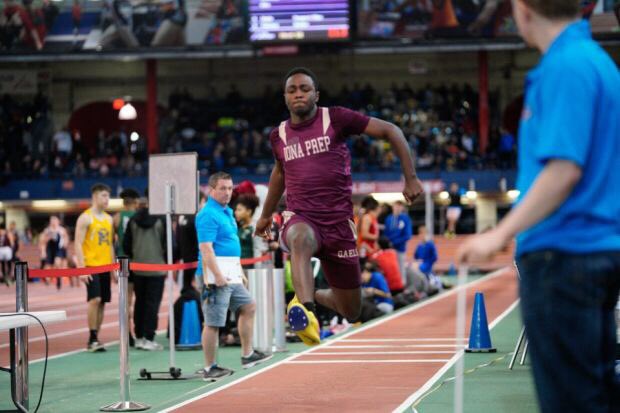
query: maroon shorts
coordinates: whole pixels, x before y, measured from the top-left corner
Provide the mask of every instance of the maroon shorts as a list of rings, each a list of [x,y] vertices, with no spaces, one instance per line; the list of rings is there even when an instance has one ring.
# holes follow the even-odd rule
[[[340,223],[332,225],[320,225],[300,215],[285,210],[285,221],[281,233],[282,246],[285,251],[290,251],[286,244],[287,231],[294,224],[301,222],[311,226],[318,244],[317,251],[314,256],[319,259],[328,284],[333,287],[343,289],[355,289],[361,287],[361,276],[358,253],[356,245],[357,234],[354,223],[350,220],[345,220]],[[287,218],[287,214],[293,214]]]

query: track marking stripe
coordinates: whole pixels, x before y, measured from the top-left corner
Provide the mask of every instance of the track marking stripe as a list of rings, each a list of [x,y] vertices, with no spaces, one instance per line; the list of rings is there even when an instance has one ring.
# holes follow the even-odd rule
[[[344,352],[315,352],[309,355],[304,356],[307,357],[320,356],[343,355],[373,355],[396,354],[455,354],[455,351],[371,351],[367,352],[359,351],[348,351]]]
[[[422,301],[402,310],[398,310],[390,315],[377,319],[369,321],[364,325],[346,332],[343,335],[294,355],[249,374],[205,393],[168,408],[160,411],[160,413],[167,413],[204,398],[250,379],[259,374],[263,373],[300,357],[321,349],[331,349],[330,345],[339,340],[343,340],[352,335],[362,332],[391,320],[405,315],[443,299],[453,296],[462,288],[471,288],[482,283],[506,274],[511,267],[504,267],[461,287],[456,287],[445,293],[436,295],[427,300]],[[453,358],[448,363],[452,362]]]
[[[286,362],[286,364],[329,364],[352,363],[359,363],[363,364],[370,363],[444,363],[450,361],[450,359],[397,359],[375,360],[361,359],[359,360],[318,360],[314,361],[308,360],[295,360]]]
[[[450,342],[455,341],[459,341],[455,338],[388,338],[384,339],[380,338],[374,339],[347,339],[342,341],[347,343],[354,342],[406,342],[410,341],[417,342],[427,342],[444,341],[448,341]],[[462,341],[467,341],[467,339],[462,339]]]

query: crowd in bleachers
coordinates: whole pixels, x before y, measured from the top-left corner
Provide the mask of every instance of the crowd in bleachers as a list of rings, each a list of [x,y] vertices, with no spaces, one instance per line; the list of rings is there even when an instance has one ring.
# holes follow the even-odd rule
[[[444,170],[496,168],[514,168],[515,137],[500,127],[495,94],[491,94],[491,125],[489,145],[485,153],[480,153],[478,138],[478,95],[469,85],[429,86],[416,90],[405,84],[378,92],[370,85],[361,86],[357,84],[352,87],[344,86],[335,96],[322,91],[321,102],[325,105],[342,105],[395,123],[400,126],[416,156],[417,168]],[[0,166],[3,180],[18,177],[88,176],[92,177],[145,175],[146,171],[147,145],[144,136],[131,140],[131,131],[121,130],[106,134],[102,129],[95,137],[83,137],[80,132],[55,124],[51,116],[51,108],[47,98],[40,93],[33,100],[23,101],[4,95],[0,107]],[[271,129],[287,116],[280,90],[267,87],[260,98],[245,98],[233,85],[225,96],[220,97],[213,88],[204,99],[195,98],[187,91],[176,91],[170,95],[167,109],[159,121],[159,146],[161,152],[196,151],[199,155],[201,169],[206,173],[226,169],[233,173],[267,174],[273,162],[268,136]],[[398,160],[387,142],[372,140],[365,136],[356,136],[349,141],[353,172],[399,171]]]

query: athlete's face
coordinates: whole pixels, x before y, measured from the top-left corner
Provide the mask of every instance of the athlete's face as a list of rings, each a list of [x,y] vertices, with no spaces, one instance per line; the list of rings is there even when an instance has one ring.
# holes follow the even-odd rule
[[[94,206],[99,209],[103,210],[107,208],[109,203],[110,193],[107,191],[98,191],[93,194],[92,197],[93,206]]]
[[[313,111],[319,99],[319,93],[315,88],[312,78],[302,73],[298,73],[288,78],[285,85],[285,102],[289,112],[299,117],[305,117]]]
[[[233,184],[232,180],[228,179],[219,179],[217,182],[215,187],[212,187],[209,196],[216,200],[221,206],[227,205],[230,201],[232,196],[233,188]]]
[[[50,226],[53,228],[55,228],[59,226],[60,222],[58,217],[54,216],[53,216],[51,217],[50,218]]]

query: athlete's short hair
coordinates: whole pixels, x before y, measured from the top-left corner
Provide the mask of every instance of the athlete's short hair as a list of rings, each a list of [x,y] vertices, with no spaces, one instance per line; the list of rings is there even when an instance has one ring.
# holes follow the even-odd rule
[[[519,0],[544,17],[551,19],[574,18],[580,14],[581,6],[580,7],[581,0]]]
[[[303,67],[296,67],[292,69],[286,74],[286,75],[284,79],[284,87],[286,87],[286,83],[291,76],[298,74],[302,74],[306,75],[311,78],[315,90],[319,90],[318,89],[319,86],[317,77],[314,73],[314,72],[307,68]]]
[[[229,174],[225,172],[217,172],[209,176],[208,185],[213,188],[215,188],[216,187],[219,180],[232,180],[232,176]]]
[[[111,188],[107,185],[103,183],[95,183],[91,188],[91,194],[93,195],[96,193],[105,191],[109,193],[111,193]]]

